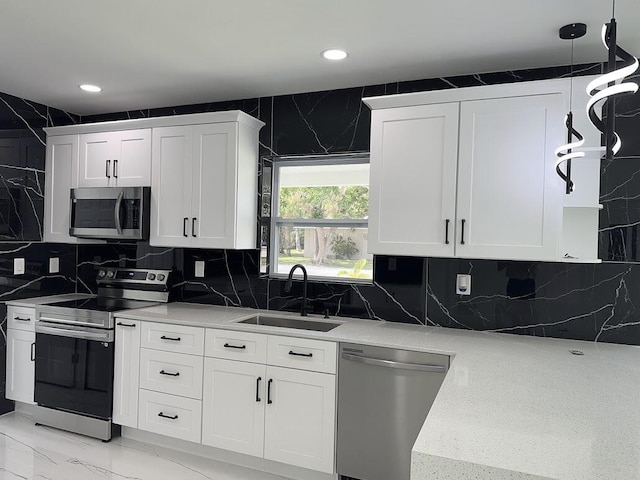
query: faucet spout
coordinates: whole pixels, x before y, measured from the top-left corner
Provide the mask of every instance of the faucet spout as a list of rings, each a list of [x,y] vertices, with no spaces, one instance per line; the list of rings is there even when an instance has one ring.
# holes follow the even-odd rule
[[[292,285],[292,280],[295,269],[301,269],[303,276],[303,296],[301,306],[301,316],[307,316],[307,288],[308,278],[306,268],[301,264],[295,264],[291,269],[288,275],[288,279],[286,283],[284,288],[285,292],[290,292]]]

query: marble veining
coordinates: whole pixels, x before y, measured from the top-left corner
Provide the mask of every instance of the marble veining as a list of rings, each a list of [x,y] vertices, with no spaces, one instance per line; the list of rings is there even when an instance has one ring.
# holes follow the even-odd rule
[[[154,480],[173,480],[177,479],[204,480],[285,480],[281,477],[252,470],[124,438],[117,438],[108,443],[43,426],[35,426],[32,420],[18,413],[11,413],[0,418],[0,478],[8,480],[97,480],[101,479]]]

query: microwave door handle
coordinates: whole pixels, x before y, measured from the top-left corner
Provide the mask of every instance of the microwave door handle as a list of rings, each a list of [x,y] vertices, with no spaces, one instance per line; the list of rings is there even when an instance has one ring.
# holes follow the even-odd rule
[[[122,235],[122,231],[120,213],[120,209],[124,194],[125,193],[121,190],[117,197],[115,205],[115,210],[114,212],[116,229],[118,235]]]

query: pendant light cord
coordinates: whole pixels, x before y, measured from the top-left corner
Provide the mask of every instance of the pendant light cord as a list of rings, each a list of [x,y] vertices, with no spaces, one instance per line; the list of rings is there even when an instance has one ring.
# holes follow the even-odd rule
[[[572,111],[573,89],[573,85],[574,63],[574,39],[571,39],[571,53],[570,74],[570,102],[569,109],[570,113]]]

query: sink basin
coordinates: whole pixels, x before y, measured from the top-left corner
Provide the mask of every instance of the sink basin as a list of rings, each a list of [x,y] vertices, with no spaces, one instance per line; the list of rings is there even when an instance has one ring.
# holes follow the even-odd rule
[[[240,321],[237,323],[270,326],[275,327],[290,328],[308,330],[323,332],[327,332],[341,325],[341,323],[322,321],[307,320],[302,318],[290,317],[281,317],[262,315],[257,315],[248,319]]]

